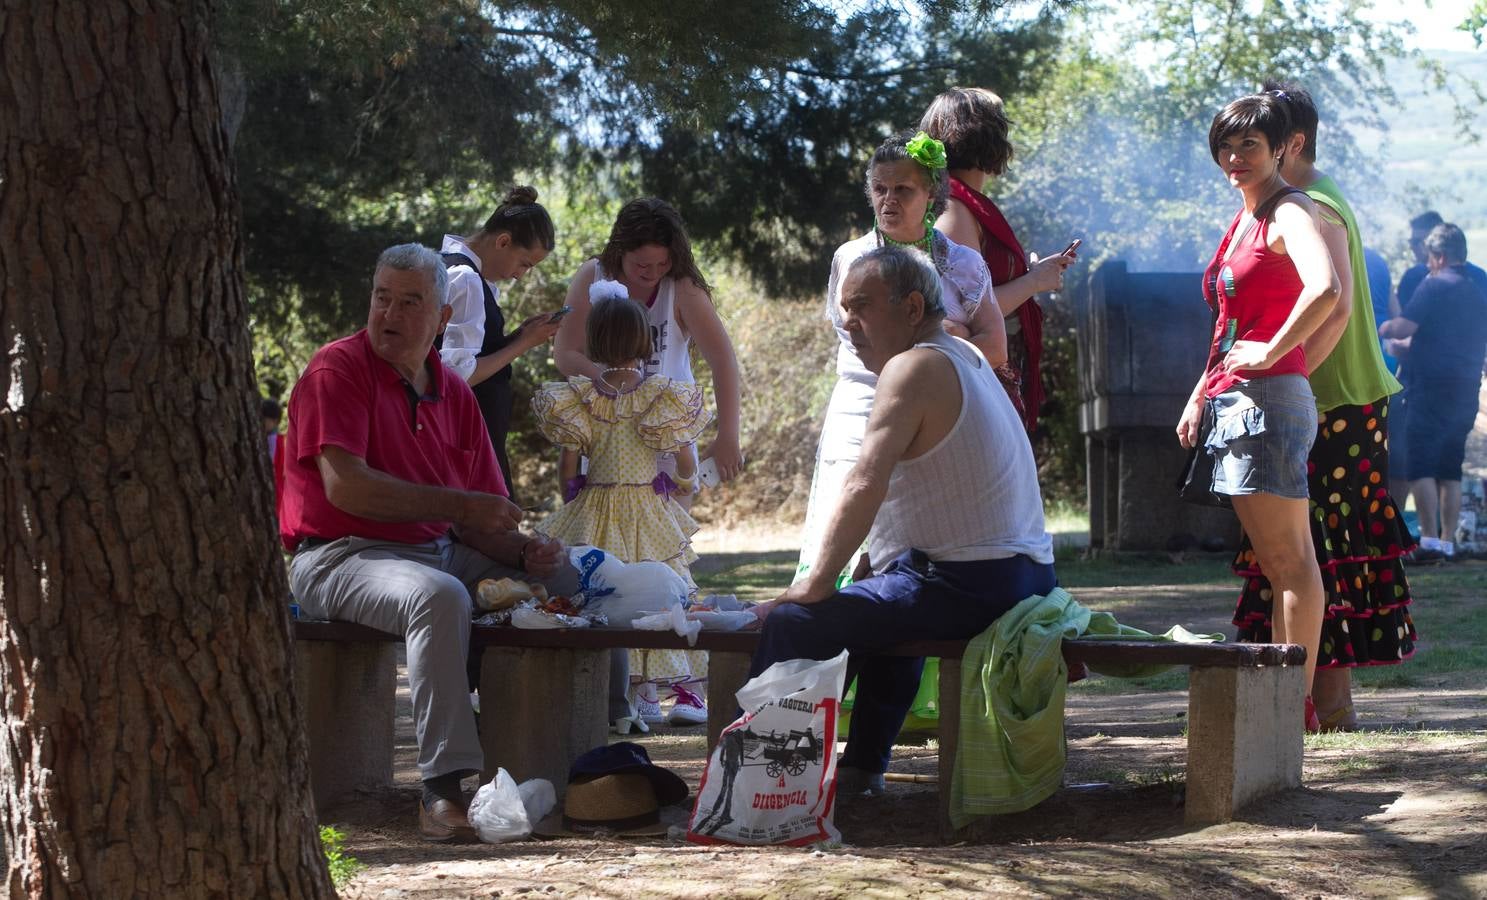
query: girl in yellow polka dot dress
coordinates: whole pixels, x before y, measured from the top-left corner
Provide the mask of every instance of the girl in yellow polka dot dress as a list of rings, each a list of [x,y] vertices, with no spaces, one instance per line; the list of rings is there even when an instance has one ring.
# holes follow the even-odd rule
[[[609,367],[596,381],[582,375],[543,385],[531,401],[542,434],[564,449],[560,464],[568,503],[536,526],[536,531],[572,544],[596,545],[627,563],[649,560],[664,562],[684,577],[695,594],[688,566],[697,557],[689,545],[698,525],[672,496],[678,490],[691,494],[697,462],[690,449],[711,419],[699,387],[662,376],[646,376],[641,366],[650,353],[651,336],[643,311],[616,281],[595,284],[595,299],[586,324],[589,357]],[[676,481],[657,472],[656,452],[677,453]],[[578,455],[588,457],[587,475],[578,478]]]
[[[697,462],[693,445],[711,419],[698,386],[657,375],[645,376],[642,366],[651,353],[651,333],[643,310],[618,282],[600,281],[591,288],[592,307],[585,324],[589,358],[609,367],[596,381],[583,375],[545,384],[531,401],[542,434],[563,448],[559,469],[564,480],[566,505],[539,523],[534,530],[572,545],[585,544],[598,547],[628,563],[650,560],[663,562],[684,577],[693,596],[696,590],[688,565],[697,558],[690,541],[699,526],[672,495],[690,495],[694,487]],[[632,679],[664,682],[698,678],[683,651],[660,651],[632,659]],[[677,478],[659,473],[656,453],[676,453]],[[578,475],[580,453],[588,459],[587,475]]]

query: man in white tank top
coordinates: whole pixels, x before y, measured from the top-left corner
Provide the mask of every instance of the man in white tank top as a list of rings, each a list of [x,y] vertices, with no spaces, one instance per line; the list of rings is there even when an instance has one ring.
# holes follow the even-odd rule
[[[754,608],[764,627],[751,676],[786,658],[828,659],[848,649],[858,680],[848,747],[841,761],[841,790],[880,790],[894,740],[918,688],[923,659],[877,656],[874,652],[905,641],[966,639],[977,635],[1028,595],[1047,594],[1057,584],[1031,447],[1020,420],[986,360],[969,343],[944,333],[940,280],[927,259],[917,251],[891,246],[869,252],[851,265],[840,295],[844,325],[863,364],[878,376],[876,397],[859,458],[828,525],[816,568],[773,601]],[[866,539],[870,573],[859,567],[858,580],[837,592],[833,581]]]

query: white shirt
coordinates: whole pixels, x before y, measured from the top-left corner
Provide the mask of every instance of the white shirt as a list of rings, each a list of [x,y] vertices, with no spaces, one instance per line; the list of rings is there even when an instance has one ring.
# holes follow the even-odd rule
[[[482,278],[476,269],[466,265],[459,265],[448,268],[450,305],[454,309],[445,330],[440,355],[443,362],[468,381],[475,372],[476,361],[484,342],[486,324]],[[462,237],[445,234],[440,253],[461,253],[478,265],[480,259],[464,242]],[[500,289],[496,282],[484,281],[490,288],[494,296],[499,299]]]
[[[955,424],[941,441],[919,457],[898,461],[890,476],[886,497],[878,511],[868,541],[869,559],[878,571],[910,548],[921,550],[935,561],[968,561],[1006,558],[1023,553],[1038,563],[1053,563],[1052,539],[1046,531],[1035,462],[1027,434],[991,366],[970,343],[941,332],[915,347],[929,347],[944,354],[953,363],[960,384],[961,408]]]
[[[838,335],[837,370],[839,378],[832,395],[820,446],[821,459],[828,461],[855,460],[859,452],[878,377],[865,368],[854,350],[843,323],[840,301],[840,288],[852,263],[880,244],[875,230],[840,246],[832,260],[827,292],[827,314]],[[943,300],[949,320],[968,326],[970,318],[982,303],[996,303],[989,273],[981,254],[946,238],[945,268],[940,273]]]

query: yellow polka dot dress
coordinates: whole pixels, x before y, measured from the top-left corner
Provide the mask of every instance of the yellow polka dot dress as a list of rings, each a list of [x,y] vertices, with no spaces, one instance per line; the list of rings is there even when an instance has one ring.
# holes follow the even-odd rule
[[[543,385],[532,400],[539,428],[554,444],[583,453],[589,460],[585,486],[575,499],[539,523],[534,530],[568,543],[597,546],[626,562],[662,561],[683,576],[695,593],[688,566],[697,556],[691,549],[691,537],[699,526],[671,496],[657,493],[652,483],[657,476],[656,452],[676,452],[695,442],[711,419],[698,386],[651,375],[627,393],[613,393],[580,375]]]

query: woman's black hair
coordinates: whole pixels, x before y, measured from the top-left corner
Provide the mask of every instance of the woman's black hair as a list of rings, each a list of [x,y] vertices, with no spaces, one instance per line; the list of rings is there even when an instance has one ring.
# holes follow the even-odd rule
[[[1319,116],[1313,99],[1310,93],[1297,83],[1268,80],[1263,83],[1263,93],[1277,97],[1284,105],[1291,120],[1291,128],[1288,135],[1300,132],[1304,138],[1301,157],[1308,162],[1315,162],[1317,154],[1317,137],[1319,122]]]
[[[537,202],[538,192],[530,186],[516,186],[511,189],[502,203],[483,225],[482,232],[488,234],[509,233],[514,243],[526,248],[540,247],[549,253],[555,248],[555,230],[551,219],[545,208]]]
[[[1219,144],[1227,138],[1253,130],[1260,132],[1265,136],[1272,151],[1282,148],[1293,129],[1286,104],[1273,94],[1254,94],[1241,97],[1229,103],[1214,117],[1209,133],[1210,152],[1216,164],[1219,160]]]

